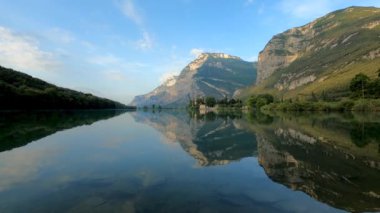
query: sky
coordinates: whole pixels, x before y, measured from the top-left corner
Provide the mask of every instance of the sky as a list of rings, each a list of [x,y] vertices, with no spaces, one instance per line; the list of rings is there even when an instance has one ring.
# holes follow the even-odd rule
[[[290,28],[303,25],[330,12],[352,6],[373,6],[380,7],[380,0],[159,0],[29,0],[0,0],[0,65],[23,72],[60,86],[94,94],[128,104],[135,96],[149,92],[161,84],[167,78],[179,73],[181,69],[203,52],[222,52],[240,57],[245,60],[256,61],[259,53],[273,36]]]

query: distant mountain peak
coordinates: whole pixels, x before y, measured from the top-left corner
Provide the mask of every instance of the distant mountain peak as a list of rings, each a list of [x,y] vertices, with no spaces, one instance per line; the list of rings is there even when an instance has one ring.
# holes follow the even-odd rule
[[[149,106],[153,104],[165,106],[186,106],[190,98],[193,98],[205,96],[212,96],[216,98],[232,97],[235,93],[238,90],[248,86],[255,82],[256,78],[256,68],[254,63],[245,61],[238,57],[223,53],[202,53],[194,60],[187,65],[178,76],[173,76],[169,78],[158,87],[151,92],[144,95],[136,96],[131,104],[138,106]]]
[[[211,57],[215,58],[230,59],[243,60],[239,57],[235,56],[224,53],[216,53],[207,52],[200,54],[201,55],[197,58]]]

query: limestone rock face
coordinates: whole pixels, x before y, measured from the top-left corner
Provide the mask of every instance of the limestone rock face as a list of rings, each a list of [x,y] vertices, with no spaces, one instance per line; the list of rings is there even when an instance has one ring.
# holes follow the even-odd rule
[[[185,67],[178,76],[174,76],[152,91],[144,95],[136,96],[130,105],[141,106],[151,106],[152,104],[171,107],[177,107],[186,106],[190,98],[210,96],[220,99],[226,97],[231,98],[237,90],[250,86],[256,81],[256,63],[248,62],[243,60],[238,57],[229,55],[224,53],[203,53],[197,58]]]
[[[273,37],[259,54],[256,85],[260,86],[265,89],[276,89],[279,94],[286,95],[289,90],[293,94],[301,94],[306,95],[312,91],[319,93],[324,90],[342,90],[347,87],[348,81],[352,78],[344,77],[348,75],[352,76],[360,70],[369,74],[376,72],[380,62],[380,9],[373,7],[351,7],[346,9],[336,11],[331,13],[303,26],[290,29]],[[342,85],[335,87],[337,81]],[[368,70],[365,70],[359,67],[364,67]],[[261,93],[266,92],[261,90]]]
[[[273,74],[278,69],[286,67],[291,63],[301,56],[303,51],[307,48],[310,43],[309,40],[315,36],[316,32],[313,28],[316,22],[315,21],[302,27],[296,28],[291,29],[283,33],[277,35],[272,38],[266,46],[263,51],[260,52],[258,62],[258,71],[257,82],[259,83]]]

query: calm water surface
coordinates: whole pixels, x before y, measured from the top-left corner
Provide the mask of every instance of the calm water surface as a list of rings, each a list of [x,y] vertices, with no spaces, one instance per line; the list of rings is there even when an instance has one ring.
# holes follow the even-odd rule
[[[142,112],[98,111],[81,112],[0,113],[0,212],[342,212],[346,211],[361,212],[366,211],[371,212],[380,211],[380,115],[337,114],[287,115],[240,114],[242,113],[196,115],[181,111]]]

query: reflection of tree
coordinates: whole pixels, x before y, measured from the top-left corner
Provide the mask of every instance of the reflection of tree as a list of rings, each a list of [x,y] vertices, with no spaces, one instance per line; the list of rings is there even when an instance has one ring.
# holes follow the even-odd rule
[[[189,111],[189,116],[194,119],[199,120],[209,121],[213,121],[217,119],[221,119],[225,120],[230,119],[234,120],[235,119],[241,119],[243,116],[243,114],[241,110],[227,110],[225,111],[212,112],[203,113],[199,113],[199,111]]]
[[[26,112],[6,112],[0,113],[0,151],[10,150],[17,147],[23,146],[31,142],[47,136],[59,131],[83,125],[89,125],[97,121],[110,118],[123,113],[125,111],[105,110],[100,110],[98,111],[52,111]]]
[[[283,122],[279,119],[272,125],[257,125],[253,124],[257,133],[258,153],[259,164],[264,168],[267,175],[273,180],[295,190],[303,191],[318,200],[338,208],[352,212],[375,211],[379,211],[380,195],[380,183],[377,181],[380,176],[380,160],[378,155],[374,156],[367,155],[365,150],[356,146],[340,147],[339,144],[331,144],[327,140],[328,135],[319,134],[313,135],[302,130],[303,128],[308,129],[304,123],[296,123],[296,117],[290,122]],[[360,137],[362,136],[360,128],[358,128]],[[340,129],[334,129],[331,131],[340,131]],[[375,124],[373,130],[378,128]],[[367,130],[363,133],[373,132]],[[358,141],[363,141],[361,137]]]
[[[364,147],[368,144],[372,142],[376,142],[380,144],[380,124],[376,123],[356,122],[352,122],[351,132],[350,133],[352,142],[359,147]]]
[[[273,117],[269,115],[260,112],[260,111],[257,111],[253,112],[249,112],[248,115],[248,119],[251,123],[255,123],[269,125],[273,123]]]

